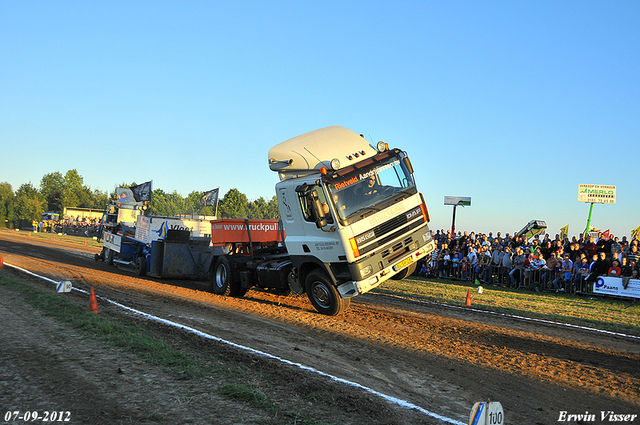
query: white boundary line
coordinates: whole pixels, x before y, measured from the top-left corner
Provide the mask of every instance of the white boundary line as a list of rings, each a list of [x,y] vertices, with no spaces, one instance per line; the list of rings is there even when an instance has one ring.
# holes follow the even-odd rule
[[[305,365],[287,360],[271,354],[216,337],[185,325],[145,313],[139,310],[132,308],[111,300],[102,296],[95,296],[98,298],[120,308],[154,321],[186,331],[202,337],[234,347],[264,357],[275,360],[288,365],[293,366],[305,371],[329,378],[334,381],[340,383],[360,389],[382,398],[391,403],[411,410],[415,410],[426,415],[446,423],[457,425],[467,425],[466,423],[434,413],[407,401],[391,396],[382,393],[355,382],[340,378]],[[55,284],[57,285],[59,282],[10,264],[4,263],[4,265]],[[88,292],[74,287],[73,289],[84,294],[88,294]]]
[[[631,335],[627,334],[610,331],[560,322],[556,322],[550,320],[533,318],[511,314],[494,312],[490,311],[458,306],[430,301],[426,301],[394,295],[385,294],[370,292],[373,295],[384,297],[396,298],[413,302],[420,304],[427,304],[456,309],[506,317],[527,321],[543,323],[590,331],[600,333],[633,339],[640,339],[640,336]]]

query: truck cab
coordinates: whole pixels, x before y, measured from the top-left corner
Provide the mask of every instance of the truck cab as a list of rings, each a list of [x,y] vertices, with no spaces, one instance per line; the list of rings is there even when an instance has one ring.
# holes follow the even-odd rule
[[[350,298],[368,292],[390,278],[401,279],[414,272],[417,261],[431,252],[436,247],[428,227],[429,218],[427,207],[415,184],[411,163],[406,153],[399,149],[389,149],[387,144],[381,142],[374,148],[361,136],[343,127],[333,126],[307,133],[277,145],[269,151],[269,168],[278,173],[280,180],[275,186],[281,217],[286,234],[285,244],[293,267],[293,275],[289,282],[292,291],[299,294],[306,292],[315,308],[323,314],[336,315],[348,306]]]

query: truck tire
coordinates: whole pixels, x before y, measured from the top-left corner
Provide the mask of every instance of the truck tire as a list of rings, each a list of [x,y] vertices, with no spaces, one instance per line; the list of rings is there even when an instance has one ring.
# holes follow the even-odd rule
[[[114,255],[115,254],[114,251],[108,248],[105,248],[106,251],[105,256],[105,263],[108,265],[113,265]]]
[[[241,288],[239,282],[235,282],[233,278],[229,260],[226,256],[222,256],[217,259],[211,274],[211,284],[212,290],[215,294],[225,296],[240,297],[245,295],[248,289],[244,288]]]
[[[212,290],[215,294],[219,295],[226,296],[230,295],[231,287],[228,282],[231,280],[231,272],[228,260],[226,257],[222,256],[217,259],[217,260],[212,270],[211,277],[211,284]]]
[[[309,273],[306,279],[306,292],[312,304],[316,310],[322,314],[333,316],[340,314],[350,305],[350,299],[345,299],[341,298],[337,289],[322,270],[316,269]]]
[[[146,257],[144,256],[139,256],[136,262],[136,274],[139,276],[145,276],[147,272],[147,264]]]
[[[413,274],[416,268],[416,263],[412,263],[412,264],[402,270],[391,277],[391,279],[396,280],[401,280]]]

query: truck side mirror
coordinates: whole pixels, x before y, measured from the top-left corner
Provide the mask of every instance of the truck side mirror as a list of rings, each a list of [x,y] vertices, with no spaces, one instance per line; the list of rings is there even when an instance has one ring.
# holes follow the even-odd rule
[[[310,205],[314,213],[316,220],[316,226],[321,229],[327,225],[327,221],[324,209],[321,201],[316,190],[312,190],[307,195]]]
[[[408,156],[406,156],[403,158],[403,162],[405,165],[410,174],[413,174],[414,172],[411,162]]]

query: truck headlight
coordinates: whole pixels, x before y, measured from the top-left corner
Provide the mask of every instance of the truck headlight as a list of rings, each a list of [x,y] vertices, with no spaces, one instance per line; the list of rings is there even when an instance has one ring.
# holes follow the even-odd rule
[[[364,268],[360,270],[361,276],[363,278],[371,274],[372,270],[373,270],[371,265],[369,265]]]

